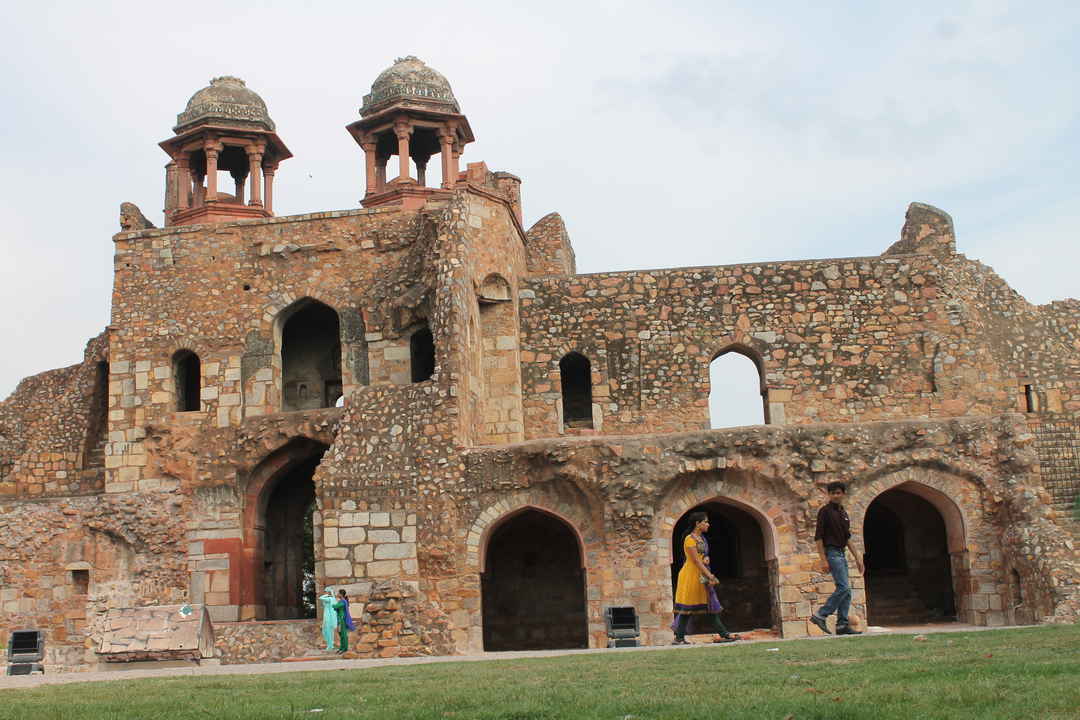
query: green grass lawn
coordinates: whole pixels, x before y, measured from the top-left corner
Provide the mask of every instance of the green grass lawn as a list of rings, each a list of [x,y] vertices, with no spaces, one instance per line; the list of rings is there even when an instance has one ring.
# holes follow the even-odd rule
[[[309,719],[366,718],[482,718],[486,719],[601,718],[608,720],[645,720],[661,718],[738,718],[806,720],[812,718],[1021,718],[1028,720],[1080,717],[1080,626],[1051,626],[1007,631],[935,634],[917,642],[912,636],[882,636],[679,649],[666,652],[615,650],[608,653],[546,658],[307,672],[257,676],[184,677],[76,684],[26,689],[0,690],[0,718],[25,720],[90,719],[184,720],[212,718]]]

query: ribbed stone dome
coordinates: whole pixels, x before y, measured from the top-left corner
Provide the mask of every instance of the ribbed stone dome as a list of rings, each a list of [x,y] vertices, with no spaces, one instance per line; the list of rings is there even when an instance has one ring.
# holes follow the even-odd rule
[[[430,67],[414,56],[399,57],[393,65],[382,72],[373,83],[370,94],[364,96],[360,112],[362,116],[368,115],[395,100],[407,100],[414,104],[430,104],[440,110],[460,113],[459,106],[453,94],[449,83],[443,75]]]
[[[193,125],[216,121],[247,127],[257,126],[271,132],[275,131],[275,126],[268,114],[266,104],[258,94],[247,88],[243,80],[229,75],[211,79],[210,85],[196,92],[188,102],[185,111],[177,115],[177,125],[174,131],[178,132]]]

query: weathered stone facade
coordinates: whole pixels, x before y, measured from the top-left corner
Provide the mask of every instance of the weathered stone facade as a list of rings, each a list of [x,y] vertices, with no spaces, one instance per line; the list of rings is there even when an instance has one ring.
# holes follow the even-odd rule
[[[209,201],[202,177],[228,129],[201,127],[197,142],[182,134],[170,142],[169,207],[207,219],[204,224],[128,224],[115,238],[115,279],[110,326],[89,344],[83,364],[27,378],[0,407],[0,642],[11,628],[44,627],[51,667],[73,669],[91,664],[108,607],[194,603],[208,608],[224,662],[246,662],[303,655],[320,641],[300,591],[313,583],[345,587],[364,608],[353,650],[365,656],[462,653],[488,648],[605,645],[604,607],[634,605],[646,644],[669,641],[675,537],[687,512],[706,506],[723,532],[713,563],[734,625],[770,626],[788,637],[818,632],[806,619],[833,587],[815,568],[814,517],[828,480],[847,481],[855,539],[868,541],[868,578],[855,577],[854,614],[864,622],[891,603],[985,625],[1076,620],[1080,609],[1080,570],[1071,521],[1080,475],[1080,301],[1031,306],[988,268],[959,255],[949,216],[929,206],[912,204],[898,243],[879,256],[578,275],[566,227],[554,212],[526,230],[520,220],[520,179],[474,162],[458,172],[457,157],[471,137],[444,78],[426,73],[421,96],[386,75],[379,106],[349,127],[370,162],[365,209],[279,217],[241,194]],[[758,367],[768,425],[709,431],[709,363],[729,350],[749,356]],[[421,168],[439,147],[444,154],[442,187],[385,173],[389,156],[404,152]]]

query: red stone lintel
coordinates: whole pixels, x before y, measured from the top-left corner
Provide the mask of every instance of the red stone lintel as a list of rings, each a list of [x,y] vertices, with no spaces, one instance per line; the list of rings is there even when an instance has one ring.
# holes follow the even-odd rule
[[[255,206],[236,203],[213,201],[209,201],[202,205],[197,207],[174,210],[169,219],[169,226],[179,226],[218,223],[239,220],[271,218],[273,214],[261,206]]]
[[[387,184],[382,192],[366,194],[362,201],[362,206],[366,208],[392,204],[399,205],[406,210],[420,209],[431,199],[439,200],[448,199],[452,196],[453,190],[428,187],[407,183],[396,184],[392,182]]]

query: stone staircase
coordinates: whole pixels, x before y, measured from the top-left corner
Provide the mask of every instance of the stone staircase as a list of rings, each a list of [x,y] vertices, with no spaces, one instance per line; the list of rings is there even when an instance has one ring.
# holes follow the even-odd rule
[[[105,454],[106,434],[103,430],[87,450],[79,477],[79,487],[85,490],[95,490],[104,488],[105,476]]]
[[[880,573],[869,578],[866,585],[868,604],[869,624],[874,625],[908,625],[919,624],[942,619],[937,611],[927,608],[919,596],[909,578],[904,574],[886,574]]]

